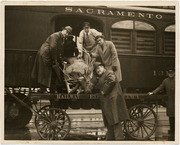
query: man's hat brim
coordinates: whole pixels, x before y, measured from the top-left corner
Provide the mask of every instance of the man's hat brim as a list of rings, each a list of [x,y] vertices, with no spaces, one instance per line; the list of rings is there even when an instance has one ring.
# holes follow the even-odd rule
[[[94,64],[94,69],[95,71],[98,66],[102,66],[105,67],[105,65],[103,63],[97,62]]]
[[[65,28],[63,29],[68,30],[66,31],[70,34],[72,34],[72,32]]]
[[[65,30],[70,34],[72,34],[72,28],[69,26],[65,26],[67,27],[63,27],[62,30],[64,29]]]

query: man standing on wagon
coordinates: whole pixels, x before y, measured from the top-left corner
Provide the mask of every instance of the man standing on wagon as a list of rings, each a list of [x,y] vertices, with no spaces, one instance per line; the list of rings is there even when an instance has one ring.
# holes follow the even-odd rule
[[[115,47],[113,43],[114,42],[108,41],[106,41],[104,36],[103,35],[99,35],[95,37],[95,39],[98,44],[96,50],[97,48],[96,52],[91,54],[93,56],[91,57],[96,57],[96,58],[100,57],[102,61],[102,62],[105,66],[106,69],[113,70],[117,78],[118,82],[122,81],[122,76],[120,62],[118,58],[118,55]]]
[[[97,30],[90,28],[90,23],[88,22],[84,22],[83,26],[83,30],[80,32],[79,37],[77,42],[77,46],[79,51],[79,57],[83,57],[84,60],[86,64],[89,64],[90,62],[90,57],[88,56],[89,54],[95,52],[96,50],[96,46],[95,48],[96,44],[95,38],[97,35],[101,35],[101,32],[98,32]]]
[[[32,78],[37,80],[36,81],[41,85],[41,92],[43,92],[45,91],[47,87],[49,87],[51,92],[55,92],[58,89],[56,84],[64,84],[63,77],[59,80],[57,79],[57,75],[54,69],[53,70],[53,65],[59,64],[62,69],[62,58],[61,53],[62,55],[63,46],[65,38],[66,37],[72,32],[72,28],[69,26],[65,26],[62,31],[56,32],[50,35],[42,45],[37,54],[32,72]]]

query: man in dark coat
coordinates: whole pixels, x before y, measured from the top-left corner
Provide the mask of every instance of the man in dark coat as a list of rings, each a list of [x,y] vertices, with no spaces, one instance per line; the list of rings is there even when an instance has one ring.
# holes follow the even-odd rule
[[[118,58],[118,55],[115,47],[113,43],[114,42],[108,41],[105,40],[103,35],[99,35],[95,37],[95,39],[98,44],[96,48],[96,52],[91,53],[92,57],[96,57],[96,58],[100,57],[102,62],[105,66],[106,70],[107,69],[113,70],[117,78],[117,79],[119,82],[122,81],[122,76],[120,62]]]
[[[129,116],[125,101],[121,88],[117,79],[113,71],[109,70],[106,70],[104,66],[100,62],[96,62],[94,65],[95,71],[99,77],[99,78],[94,87],[94,92],[98,93],[98,92],[102,94],[102,95],[100,98],[101,105],[104,122],[104,123],[108,130],[106,135],[106,139],[109,140],[123,140],[124,138],[121,122],[126,120],[129,119]]]
[[[64,60],[67,61],[68,59],[69,58],[74,57],[78,55],[78,51],[77,47],[76,42],[73,41],[73,37],[74,39],[73,35],[70,35],[66,37],[63,48],[62,55]]]
[[[53,69],[52,70],[52,65],[59,63],[61,65],[62,58],[61,54],[65,37],[69,35],[72,31],[72,29],[70,26],[66,26],[62,31],[57,32],[50,35],[42,45],[37,54],[32,72],[32,78],[37,80],[36,81],[41,85],[41,88],[49,87],[53,86],[51,85],[58,79],[54,79],[55,76],[56,78],[56,75]],[[61,79],[60,82],[62,81]]]
[[[166,103],[167,107],[167,115],[169,118],[170,128],[169,132],[171,137],[170,136],[170,140],[174,140],[175,128],[175,72],[174,68],[169,68],[168,73],[168,78],[164,79],[160,86],[156,88],[153,92],[150,92],[148,93],[149,95],[156,94],[162,90],[165,90],[167,95]]]

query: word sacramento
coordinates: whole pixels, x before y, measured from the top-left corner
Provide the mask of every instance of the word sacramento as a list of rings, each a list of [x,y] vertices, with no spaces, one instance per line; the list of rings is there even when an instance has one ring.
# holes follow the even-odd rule
[[[109,16],[117,16],[124,17],[122,16],[129,17],[135,17],[142,18],[157,19],[161,19],[164,17],[160,14],[156,14],[148,13],[140,12],[126,11],[110,10],[99,9],[85,8],[79,8],[75,7],[77,8],[71,7],[65,7],[65,12],[67,12],[71,13],[71,12],[83,14],[83,13],[90,14],[100,15]]]

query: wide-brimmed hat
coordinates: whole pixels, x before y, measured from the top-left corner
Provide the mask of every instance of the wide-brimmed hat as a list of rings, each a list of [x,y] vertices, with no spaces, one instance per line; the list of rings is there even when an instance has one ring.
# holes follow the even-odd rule
[[[65,31],[66,29],[68,33],[71,34],[72,34],[72,27],[71,26],[68,26],[64,27]]]
[[[104,64],[100,62],[95,62],[93,66],[94,66],[94,70],[97,70],[95,69],[99,66],[104,66]]]

